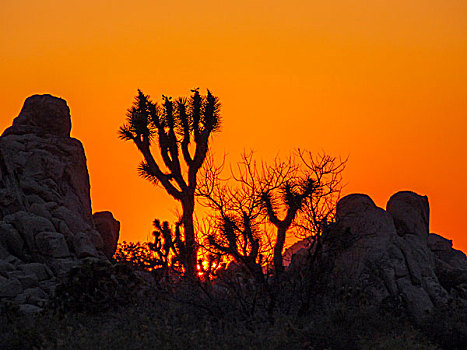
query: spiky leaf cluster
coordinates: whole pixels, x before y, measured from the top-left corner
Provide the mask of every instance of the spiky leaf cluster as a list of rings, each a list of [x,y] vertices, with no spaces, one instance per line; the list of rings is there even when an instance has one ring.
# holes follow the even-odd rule
[[[119,135],[122,140],[137,140],[151,143],[155,135],[165,147],[170,147],[173,141],[182,142],[190,142],[192,137],[196,142],[204,135],[219,131],[221,122],[220,113],[220,104],[218,99],[208,89],[206,97],[199,94],[199,90],[195,89],[192,96],[189,98],[178,97],[174,103],[171,97],[163,96],[162,105],[152,102],[149,95],[145,95],[141,90],[139,90],[132,107],[128,109],[126,123],[119,129]]]
[[[119,129],[119,135],[122,140],[132,140],[145,157],[138,168],[139,175],[146,179],[162,186],[175,198],[180,200],[187,189],[194,190],[196,186],[196,173],[204,161],[208,148],[209,138],[212,133],[219,130],[221,122],[219,100],[208,90],[207,95],[202,96],[196,88],[188,99],[181,97],[173,101],[170,97],[164,96],[161,106],[153,101],[139,89],[132,107],[128,110],[126,123]],[[154,143],[158,145],[163,163],[165,167],[161,167],[153,156],[151,147]],[[183,178],[181,162],[182,156],[189,170],[188,179]],[[189,146],[193,141],[196,145],[193,152]]]

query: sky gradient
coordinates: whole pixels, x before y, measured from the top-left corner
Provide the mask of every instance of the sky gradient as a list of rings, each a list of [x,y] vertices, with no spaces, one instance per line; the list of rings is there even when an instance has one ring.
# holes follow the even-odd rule
[[[269,159],[279,152],[285,154],[297,147],[349,158],[347,169],[344,173],[345,193],[367,193],[383,209],[391,195],[400,190],[411,190],[429,197],[431,209],[430,230],[453,240],[456,248],[467,251],[467,63],[467,2],[448,0],[399,1],[325,0],[256,1],[126,0],[103,1],[1,0],[0,8],[0,129],[5,129],[18,114],[25,99],[32,94],[47,93],[67,99],[72,115],[72,135],[83,142],[88,160],[93,211],[110,210],[121,223],[121,240],[147,240],[151,231],[151,221],[156,218],[173,221],[177,204],[165,193],[137,176],[136,168],[141,158],[133,144],[117,140],[117,131],[139,88],[160,102],[161,95],[187,96],[192,88],[209,89],[222,100],[223,131],[215,135],[212,145],[217,154],[225,153],[234,162],[243,150],[254,149],[258,158]]]

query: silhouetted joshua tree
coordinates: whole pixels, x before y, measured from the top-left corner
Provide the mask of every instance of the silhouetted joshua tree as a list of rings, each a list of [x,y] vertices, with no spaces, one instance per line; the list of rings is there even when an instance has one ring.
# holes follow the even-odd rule
[[[193,220],[195,191],[197,186],[197,174],[205,159],[209,148],[209,138],[212,133],[219,130],[220,124],[220,104],[217,97],[213,96],[208,90],[207,96],[201,96],[197,88],[190,98],[178,98],[174,103],[170,97],[163,96],[162,107],[152,101],[139,89],[133,106],[128,110],[127,121],[119,130],[120,138],[124,140],[132,140],[144,158],[138,170],[142,177],[162,186],[173,198],[180,202],[182,207],[183,243],[185,253],[183,259],[186,275],[190,277],[196,277],[197,251]],[[157,161],[152,152],[156,142],[162,161]],[[185,165],[181,164],[183,159]]]
[[[169,226],[169,222],[165,221],[161,224],[159,220],[155,218],[153,225],[155,229],[152,233],[154,238],[154,242],[148,244],[149,249],[154,253],[154,267],[162,272],[164,278],[169,279],[169,269],[178,273],[183,272],[185,257],[186,256],[185,245],[182,240],[180,230],[181,222],[177,222],[173,233]]]
[[[271,190],[266,190],[261,194],[261,199],[265,206],[269,222],[275,226],[277,231],[273,257],[275,275],[279,276],[284,270],[282,253],[286,238],[286,233],[294,221],[298,211],[302,209],[306,199],[312,196],[317,186],[314,180],[310,177],[297,180],[293,179],[287,180],[282,185],[279,190],[282,201],[278,206],[285,208],[285,214],[282,220],[279,218],[278,209],[274,203],[280,198],[272,198],[273,195]]]

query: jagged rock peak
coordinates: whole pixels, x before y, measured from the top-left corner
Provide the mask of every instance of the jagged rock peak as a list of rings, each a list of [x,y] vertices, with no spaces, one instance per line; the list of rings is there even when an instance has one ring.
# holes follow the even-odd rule
[[[31,133],[41,135],[51,135],[63,137],[70,137],[71,123],[70,110],[65,100],[48,94],[43,95],[34,95],[27,98],[19,115],[14,119],[13,124],[10,128],[6,129],[3,135],[16,134],[27,134]]]
[[[20,114],[0,138],[0,306],[3,301],[13,302],[29,308],[42,307],[47,301],[59,281],[74,267],[80,265],[83,259],[94,259],[98,261],[108,261],[115,251],[119,227],[118,223],[110,213],[96,216],[96,223],[92,215],[89,178],[84,149],[80,141],[70,137],[71,122],[69,109],[65,100],[49,95],[34,95],[26,100]],[[97,226],[103,234],[96,230]]]

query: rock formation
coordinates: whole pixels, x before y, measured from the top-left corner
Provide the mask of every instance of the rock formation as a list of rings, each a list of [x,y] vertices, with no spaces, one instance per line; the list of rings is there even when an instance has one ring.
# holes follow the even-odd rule
[[[56,281],[74,266],[81,258],[88,257],[103,259],[113,254],[115,235],[118,239],[118,227],[112,226],[111,232],[112,238],[108,247],[103,241],[109,241],[108,237],[103,238],[95,226],[91,209],[89,178],[83,146],[78,140],[70,137],[71,121],[69,108],[64,100],[50,95],[35,95],[27,99],[18,117],[14,119],[12,126],[6,129],[0,139],[0,300],[10,299],[22,304],[42,305],[53,291]],[[23,306],[29,310],[32,306]]]
[[[380,303],[387,298],[399,299],[415,320],[421,320],[435,308],[445,305],[455,299],[467,306],[467,258],[463,253],[452,248],[452,242],[435,234],[429,234],[429,210],[428,199],[411,192],[398,192],[390,198],[386,210],[377,207],[368,195],[358,194],[347,195],[337,203],[337,222],[330,228],[319,259],[327,283],[330,288],[338,288],[344,286],[358,287],[371,297],[372,302]]]
[[[106,256],[110,259],[114,254],[116,250],[119,236],[120,226],[120,222],[116,220],[113,216],[111,212],[105,211],[103,212],[93,213],[93,220],[95,224],[96,229],[101,235],[103,239],[104,245],[103,251]]]

